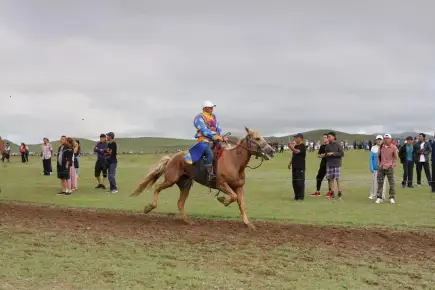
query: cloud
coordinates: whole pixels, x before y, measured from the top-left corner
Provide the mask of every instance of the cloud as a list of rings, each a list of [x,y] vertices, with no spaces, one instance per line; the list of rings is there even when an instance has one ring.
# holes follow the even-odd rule
[[[17,142],[38,142],[44,135],[54,139],[63,134],[94,138],[102,132],[115,131],[118,136],[140,135],[191,138],[194,133],[192,121],[204,100],[209,99],[218,104],[216,112],[226,132],[241,133],[245,125],[258,130],[264,135],[273,135],[326,127],[355,132],[381,129],[391,132],[414,130],[431,132],[434,128],[435,58],[435,19],[432,14],[435,9],[434,1],[416,1],[412,3],[398,3],[394,1],[368,1],[356,4],[345,1],[310,1],[305,3],[288,1],[222,1],[206,4],[202,1],[68,1],[3,1],[0,5],[0,109],[0,136],[10,138]]]

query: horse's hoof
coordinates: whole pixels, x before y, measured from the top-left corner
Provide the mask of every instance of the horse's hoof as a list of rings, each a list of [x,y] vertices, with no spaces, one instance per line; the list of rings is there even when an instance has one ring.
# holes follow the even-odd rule
[[[225,205],[225,197],[218,197],[217,200],[221,203]]]
[[[194,225],[194,223],[192,221],[188,220],[183,220],[183,222],[185,225],[189,225],[190,226]]]
[[[146,214],[152,211],[155,207],[154,208],[153,204],[149,203],[151,204],[148,204],[148,205],[144,207],[144,213]]]
[[[256,230],[256,228],[254,224],[250,223],[246,224],[247,228],[250,230]]]

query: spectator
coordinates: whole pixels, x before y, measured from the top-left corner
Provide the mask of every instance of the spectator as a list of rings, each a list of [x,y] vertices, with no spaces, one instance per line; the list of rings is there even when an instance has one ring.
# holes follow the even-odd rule
[[[110,192],[113,193],[117,193],[118,189],[116,183],[116,179],[117,157],[117,145],[114,139],[115,137],[114,133],[110,131],[107,135],[108,147],[106,155],[107,156],[108,172],[108,176],[110,187]]]
[[[23,143],[22,142],[20,148],[21,160],[22,158],[22,163],[25,163],[26,161],[26,145]]]
[[[420,133],[418,137],[419,141],[415,144],[415,148],[416,147],[414,151],[416,155],[415,158],[416,163],[417,181],[417,185],[421,187],[421,177],[422,169],[424,168],[425,173],[429,187],[431,184],[431,175],[429,167],[429,156],[432,150],[431,147],[428,142],[425,141],[426,136],[424,133]]]
[[[377,197],[376,204],[382,203],[382,188],[385,181],[384,181],[387,176],[390,187],[389,190],[389,199],[391,204],[395,204],[395,190],[394,169],[396,165],[398,157],[397,147],[392,144],[392,138],[390,134],[385,134],[383,143],[379,149],[378,160],[379,164],[378,171],[378,182]]]
[[[325,153],[326,153],[325,149],[328,143],[328,138],[326,132],[323,136],[323,143],[320,147],[318,153],[318,158],[321,158],[320,166],[316,177],[316,191],[310,195],[314,196],[321,196],[321,195],[320,191],[322,182],[326,175],[326,162]],[[330,196],[330,189],[327,194],[328,195]]]
[[[369,198],[373,200],[375,200],[377,196],[378,180],[377,182],[378,170],[378,163],[379,165],[378,159],[379,149],[382,143],[383,139],[382,135],[378,135],[377,137],[376,135],[376,145],[372,146],[370,154],[370,170],[372,174],[372,185]],[[386,191],[386,180],[385,180],[383,186],[382,193],[382,197],[383,201],[385,199]]]
[[[415,147],[413,143],[413,138],[410,136],[406,138],[406,143],[401,146],[399,150],[399,154],[398,155],[400,160],[403,165],[403,169],[404,173],[403,172],[402,186],[404,189],[407,185],[409,188],[413,188],[413,177],[414,163],[416,162],[415,157],[416,156]]]
[[[72,165],[73,152],[72,148],[68,144],[66,136],[62,136],[60,142],[61,140],[61,144],[59,147],[57,155],[57,175],[61,182],[61,186],[62,190],[58,193],[64,195],[69,195],[72,193],[71,188],[70,172],[70,168]]]
[[[77,180],[75,164],[76,162],[75,158],[76,156],[75,152],[77,151],[77,143],[72,138],[68,137],[67,140],[69,146],[72,150],[73,154],[72,155],[72,160],[71,165],[69,169],[70,171],[70,175],[71,191],[73,191],[77,190],[77,185],[78,187]]]
[[[74,166],[76,170],[76,174],[77,178],[78,179],[80,175],[80,159],[81,151],[80,142],[79,140],[75,140],[77,145],[74,151],[74,157],[75,159]]]
[[[435,169],[435,142],[433,142],[431,143],[432,153],[431,157],[432,159],[432,176],[434,175]],[[431,185],[432,193],[435,193],[435,180],[432,180]],[[434,136],[435,138],[435,133]]]
[[[328,144],[325,148],[327,164],[326,173],[326,177],[329,183],[330,193],[327,197],[331,199],[335,198],[334,191],[334,179],[337,183],[338,197],[340,199],[342,199],[342,185],[340,181],[340,177],[342,161],[344,154],[343,148],[336,141],[336,136],[335,132],[328,132]]]
[[[291,143],[288,144],[290,150],[293,152],[291,160],[288,165],[288,169],[292,169],[292,182],[295,198],[294,196],[294,200],[298,201],[299,200],[304,200],[305,186],[305,180],[306,158],[306,152],[307,148],[303,142],[303,135],[300,133],[295,136],[296,146]]]
[[[48,175],[52,174],[52,165],[51,161],[53,150],[52,146],[49,142],[48,138],[43,138],[42,152],[41,155],[43,166],[43,174],[46,176],[50,176]]]
[[[95,169],[94,171],[98,184],[95,188],[107,189],[106,188],[104,184],[105,184],[105,180],[107,177],[107,161],[105,157],[105,154],[107,151],[108,146],[105,133],[100,135],[100,140],[96,145],[93,151],[97,153],[97,160],[95,164]],[[103,174],[103,178],[101,178],[101,173]]]
[[[4,162],[6,158],[8,163],[9,161],[10,163],[11,149],[10,144],[8,141],[5,146],[4,144],[4,149],[1,151],[0,151],[2,154],[2,162]],[[1,139],[0,141],[3,142]],[[1,148],[1,144],[0,146]]]

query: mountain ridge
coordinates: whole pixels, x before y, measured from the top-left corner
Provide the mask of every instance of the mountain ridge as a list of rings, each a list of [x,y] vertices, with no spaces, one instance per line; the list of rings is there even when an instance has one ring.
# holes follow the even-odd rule
[[[195,143],[195,139],[184,139],[164,137],[127,137],[123,138],[117,138],[116,141],[120,149],[120,152],[141,152],[148,153],[168,151],[183,150],[187,149]],[[351,143],[355,141],[373,140],[376,135],[384,135],[379,133],[369,134],[364,134],[350,133],[329,129],[318,129],[304,132],[301,132],[306,140],[320,140],[323,134],[330,131],[336,132],[338,140],[347,141]],[[80,141],[83,152],[92,152],[96,141],[84,138],[76,138]],[[269,142],[287,143],[289,139],[293,139],[293,134],[282,136],[270,136],[264,138]],[[398,138],[400,139],[405,138],[409,135],[415,137],[420,133],[414,132],[404,132],[402,133],[392,134],[394,139]],[[42,143],[37,144],[27,144],[30,152],[40,152]],[[19,152],[19,145],[7,140],[3,140],[10,143],[12,152]],[[55,150],[60,144],[58,140],[51,142]]]

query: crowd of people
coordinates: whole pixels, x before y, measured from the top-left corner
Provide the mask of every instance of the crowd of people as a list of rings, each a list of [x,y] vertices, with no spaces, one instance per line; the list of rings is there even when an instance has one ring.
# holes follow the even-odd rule
[[[62,136],[60,140],[60,145],[56,154],[48,138],[43,138],[42,150],[40,154],[42,161],[43,175],[48,176],[53,175],[52,158],[56,157],[56,164],[57,176],[60,181],[61,190],[58,195],[71,195],[74,191],[78,190],[78,184],[80,173],[80,157],[82,153],[79,140],[70,137]],[[106,179],[108,179],[111,193],[118,193],[118,188],[116,183],[117,155],[118,151],[114,133],[100,134],[100,141],[96,143],[94,151],[97,155],[94,173],[98,183],[96,188],[101,189],[106,189]],[[11,154],[9,143],[2,144],[2,161],[9,160]],[[23,144],[20,147],[21,155],[24,160],[23,162],[28,162],[28,154],[26,158],[27,145]]]
[[[422,186],[422,171],[424,170],[426,177],[427,184],[431,187],[431,191],[435,194],[435,182],[432,181],[430,163],[432,166],[432,174],[435,174],[435,142],[427,141],[425,133],[421,133],[416,137],[408,136],[402,146],[400,140],[394,141],[391,134],[378,135],[374,143],[367,148],[370,152],[369,167],[372,174],[372,184],[369,198],[380,204],[386,199],[386,193],[387,183],[389,186],[389,202],[395,205],[395,177],[394,173],[399,161],[403,167],[403,175],[401,184],[402,188],[414,188],[413,184],[414,168],[415,166],[417,178],[416,182],[417,186]],[[321,196],[320,190],[322,182],[325,178],[328,182],[328,191],[326,195],[327,199],[335,199],[335,193],[334,183],[336,183],[338,192],[337,198],[341,199],[343,197],[340,176],[341,167],[345,148],[337,142],[335,132],[328,132],[323,135],[323,143],[318,150],[318,157],[321,159],[319,168],[316,178],[316,191],[311,194],[313,196]],[[288,168],[292,170],[292,182],[295,200],[303,200],[305,196],[305,185],[306,153],[309,149],[304,142],[304,138],[303,134],[296,134],[294,142],[289,142],[288,147],[293,153],[289,163]]]

